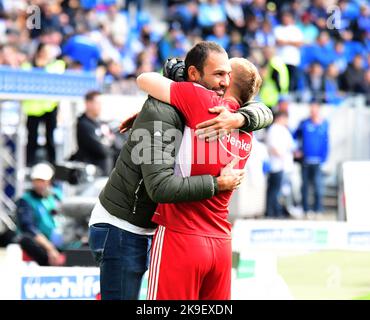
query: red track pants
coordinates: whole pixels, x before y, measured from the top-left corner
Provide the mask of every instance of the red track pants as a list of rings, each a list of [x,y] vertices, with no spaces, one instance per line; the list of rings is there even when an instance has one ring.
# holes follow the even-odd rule
[[[232,257],[231,239],[216,238],[185,234],[169,230],[162,226],[159,226],[154,237],[151,254],[151,260],[149,272],[148,294],[147,300],[229,300],[231,295],[231,279]]]

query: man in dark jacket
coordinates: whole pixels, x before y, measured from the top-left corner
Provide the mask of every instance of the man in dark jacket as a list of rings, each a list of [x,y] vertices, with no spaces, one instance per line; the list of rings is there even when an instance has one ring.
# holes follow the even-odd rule
[[[109,127],[98,120],[101,112],[100,92],[96,91],[90,91],[85,96],[86,111],[78,118],[77,127],[77,136],[78,150],[71,158],[71,160],[75,160],[96,165],[101,171],[102,175],[108,176],[112,167],[112,160],[113,152],[111,147],[114,139],[114,135],[110,131]]]
[[[174,108],[150,97],[134,122],[132,130],[124,147],[91,215],[89,245],[101,269],[101,287],[102,299],[138,299],[142,278],[148,267],[151,242],[156,226],[151,220],[158,203],[169,203],[200,200],[209,198],[221,191],[234,189],[240,182],[242,171],[226,176],[214,177],[210,175],[193,176],[183,178],[174,174],[175,157],[181,143],[181,133],[184,127],[183,117]],[[199,82],[203,85],[223,96],[230,80],[228,69],[216,65],[208,58],[210,50],[205,46],[194,65],[203,75]],[[255,118],[271,120],[267,106],[265,110],[242,110],[238,115],[232,114],[229,122],[225,120],[227,113],[222,113],[221,120],[210,124],[215,128],[220,127],[230,129],[230,123],[239,127],[244,124],[249,132],[252,124],[256,129],[261,123],[256,124]],[[140,153],[138,148],[150,156],[140,162]],[[222,64],[229,65],[227,56]]]
[[[363,58],[361,54],[357,54],[353,59],[351,63],[350,63],[345,71],[341,76],[340,81],[341,79],[341,89],[346,92],[355,93],[365,93],[365,71]]]

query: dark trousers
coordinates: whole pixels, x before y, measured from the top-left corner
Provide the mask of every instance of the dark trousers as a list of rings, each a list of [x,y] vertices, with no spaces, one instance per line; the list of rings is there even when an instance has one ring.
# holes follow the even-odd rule
[[[19,243],[21,247],[27,254],[30,257],[41,266],[49,266],[48,257],[48,255],[46,249],[44,248],[35,241],[32,236],[28,235],[23,235],[20,239]]]
[[[300,68],[292,65],[287,65],[288,70],[289,74],[289,92],[293,92],[297,91],[298,87],[299,78],[300,74]]]
[[[282,208],[279,202],[279,197],[281,189],[283,178],[283,171],[278,171],[280,172],[269,173],[268,180],[268,184],[266,200],[266,217],[282,217],[283,215]]]
[[[309,207],[308,200],[309,197],[310,185],[313,189],[314,201],[312,209],[316,212],[322,211],[322,197],[323,193],[322,176],[321,168],[320,164],[308,164],[304,163],[302,166],[302,202],[303,210],[306,212],[310,210],[310,205]]]
[[[100,278],[101,296],[102,300],[138,300],[143,276],[149,265],[152,236],[140,235],[129,232],[105,223],[100,223],[90,226],[89,233],[89,245],[94,257],[100,268]]]
[[[38,136],[38,130],[40,122],[44,122],[46,127],[46,148],[48,157],[48,161],[53,164],[55,163],[55,146],[53,134],[55,129],[57,125],[57,108],[50,112],[46,113],[40,117],[36,116],[28,116],[27,121],[28,138],[27,149],[27,166],[33,166],[36,162],[36,154],[38,146],[37,142]]]

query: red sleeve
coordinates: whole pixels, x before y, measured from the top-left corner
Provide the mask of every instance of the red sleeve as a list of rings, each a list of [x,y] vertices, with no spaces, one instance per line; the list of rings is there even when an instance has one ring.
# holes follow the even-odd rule
[[[170,104],[177,108],[183,115],[187,123],[189,123],[191,106],[195,101],[190,97],[194,96],[194,90],[193,83],[189,82],[174,82],[171,84],[170,95]]]
[[[171,85],[170,97],[171,105],[175,106],[183,115],[188,126],[193,127],[200,122],[207,120],[211,115],[208,111],[208,109],[214,106],[214,99],[215,93],[195,83],[189,82],[173,82]]]

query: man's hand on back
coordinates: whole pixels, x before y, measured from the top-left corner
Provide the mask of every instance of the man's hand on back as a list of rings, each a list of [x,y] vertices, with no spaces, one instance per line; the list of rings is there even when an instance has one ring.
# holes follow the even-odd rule
[[[218,106],[209,109],[209,112],[214,113],[220,113],[217,117],[210,120],[205,121],[197,125],[196,135],[201,139],[207,139],[211,141],[215,140],[231,132],[231,130],[239,128],[244,124],[245,119],[243,115],[239,113],[233,113],[229,111],[226,107],[222,106]]]
[[[127,131],[132,127],[134,122],[138,115],[138,113],[135,113],[135,114],[126,119],[120,124],[119,131],[121,134]]]
[[[233,168],[238,161],[238,160],[239,159],[235,158],[231,162],[222,169],[219,177],[217,177],[218,189],[220,191],[231,191],[239,187],[244,178],[245,172],[243,169],[235,169]]]

